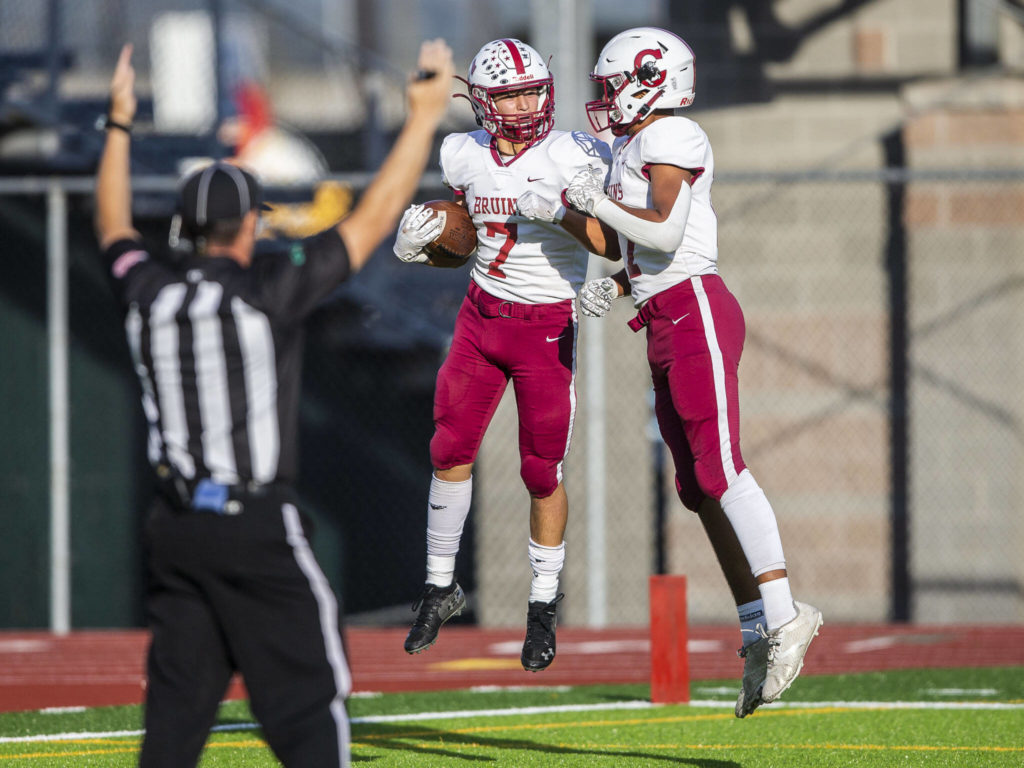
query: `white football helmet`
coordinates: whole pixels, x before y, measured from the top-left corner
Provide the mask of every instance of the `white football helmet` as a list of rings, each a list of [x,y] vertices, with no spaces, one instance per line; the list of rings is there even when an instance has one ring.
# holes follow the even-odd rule
[[[492,41],[484,45],[470,64],[468,81],[460,77],[467,85],[469,93],[468,98],[473,108],[477,124],[496,138],[503,138],[515,143],[531,144],[544,138],[552,129],[554,121],[554,91],[553,80],[546,64],[537,51],[517,39],[507,38]],[[540,88],[537,111],[510,115],[499,113],[494,102],[494,96],[527,88]]]
[[[671,32],[654,27],[642,27],[627,30],[613,37],[602,50],[590,78],[601,86],[602,97],[585,105],[591,125],[597,133],[608,128],[616,136],[624,136],[630,126],[646,117],[653,110],[686,107],[692,104],[695,94],[695,65],[693,52],[685,41]]]

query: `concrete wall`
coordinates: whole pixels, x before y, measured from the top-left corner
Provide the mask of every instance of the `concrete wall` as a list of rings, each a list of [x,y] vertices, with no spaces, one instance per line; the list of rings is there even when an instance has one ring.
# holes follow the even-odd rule
[[[1020,514],[1024,497],[1024,435],[1021,391],[1024,386],[1024,344],[1019,330],[1024,324],[1024,268],[1019,257],[1024,248],[1024,197],[1019,182],[999,185],[968,182],[957,185],[921,185],[911,192],[907,213],[912,239],[911,322],[917,330],[913,352],[914,458],[912,493],[916,512],[911,537],[913,573],[920,582],[915,609],[922,618],[943,621],[1018,621],[1024,618],[1024,570],[1019,553],[1024,550],[1024,529]],[[1012,78],[993,78],[978,84],[946,83],[953,94],[939,111],[922,114],[909,121],[905,134],[912,163],[919,168],[942,167],[955,157],[966,167],[1001,169],[1024,166],[1024,84]],[[920,93],[909,92],[910,101],[920,99]]]

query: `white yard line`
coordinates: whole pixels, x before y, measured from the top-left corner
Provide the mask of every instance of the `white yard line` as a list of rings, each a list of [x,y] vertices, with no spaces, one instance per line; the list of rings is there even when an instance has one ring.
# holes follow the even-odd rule
[[[0,737],[0,744],[13,743],[48,742],[69,741],[89,739],[117,738],[126,737],[136,737],[145,734],[144,729],[132,730],[109,731],[99,732],[77,732],[15,737]],[[255,723],[244,723],[242,724],[219,725],[212,728],[213,732],[257,730],[260,726]]]
[[[584,712],[588,711],[648,709],[655,706],[650,701],[633,701],[583,705],[555,705],[494,709],[412,713],[397,715],[380,715],[351,718],[352,724],[371,723],[387,723],[410,722],[443,719],[458,719],[474,717],[496,717],[567,712]]]

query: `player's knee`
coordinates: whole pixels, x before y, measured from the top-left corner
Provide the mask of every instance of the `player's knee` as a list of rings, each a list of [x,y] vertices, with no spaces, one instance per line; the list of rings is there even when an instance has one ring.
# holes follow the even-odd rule
[[[442,426],[438,426],[430,442],[430,456],[432,466],[437,469],[447,469],[462,464],[472,463],[472,457],[465,456],[465,450],[461,447],[460,442],[453,431]]]
[[[702,462],[698,460],[695,466],[695,477],[699,490],[700,495],[697,500],[698,505],[702,496],[708,496],[719,502],[729,486],[726,478],[719,463],[715,466],[711,466],[712,462]]]
[[[521,477],[529,493],[533,496],[539,498],[544,498],[553,494],[559,483],[558,472],[560,462],[544,459],[533,455],[523,457],[521,464]]]
[[[675,486],[677,495],[685,508],[693,512],[697,512],[700,504],[706,496],[694,479],[684,482],[680,478],[678,474],[675,477]]]
[[[734,500],[746,497],[757,495],[763,496],[763,492],[749,470],[745,470],[740,472],[720,498],[720,500],[723,504],[727,504]]]

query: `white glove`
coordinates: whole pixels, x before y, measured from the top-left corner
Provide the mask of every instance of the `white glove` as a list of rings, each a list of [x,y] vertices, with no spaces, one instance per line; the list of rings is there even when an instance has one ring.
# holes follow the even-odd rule
[[[619,297],[617,283],[610,276],[589,281],[581,289],[579,296],[579,304],[584,315],[595,318],[603,317],[610,310],[613,300]]]
[[[552,200],[532,191],[528,191],[519,196],[517,203],[518,210],[520,215],[533,220],[555,223],[559,223],[565,215],[566,210],[560,199]]]
[[[565,197],[573,207],[592,216],[597,205],[603,200],[608,198],[603,189],[605,173],[604,169],[588,164],[588,168],[577,173],[570,183],[565,192]]]
[[[443,230],[447,214],[429,209],[420,204],[414,204],[405,211],[400,221],[393,249],[397,258],[406,263],[426,263],[429,259],[429,255],[423,251],[424,247],[435,239]]]

